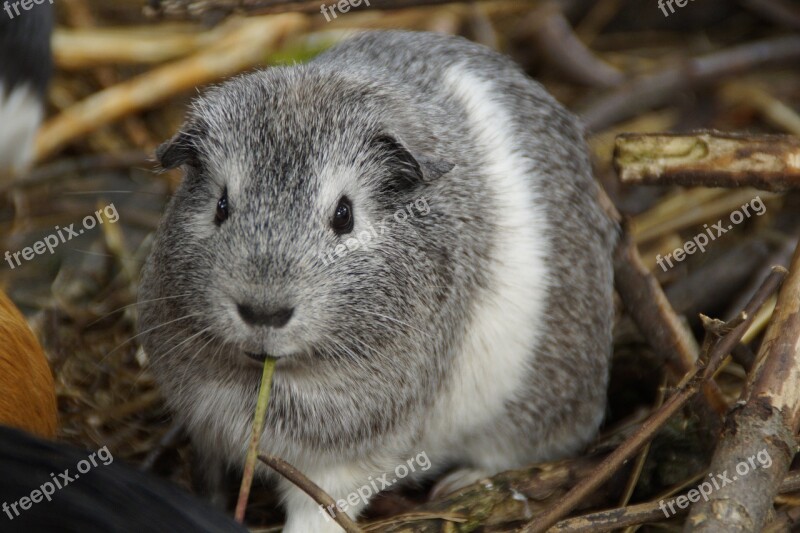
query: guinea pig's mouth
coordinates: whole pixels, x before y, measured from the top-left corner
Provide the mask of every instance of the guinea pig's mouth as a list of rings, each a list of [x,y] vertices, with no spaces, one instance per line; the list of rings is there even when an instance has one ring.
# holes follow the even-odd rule
[[[262,366],[268,357],[276,360],[287,359],[296,359],[301,357],[305,354],[300,353],[290,354],[282,356],[277,356],[264,352],[258,353],[244,351],[249,361],[254,362]]]
[[[245,355],[252,360],[259,363],[264,363],[268,357],[276,358],[267,353],[259,353],[245,352]]]

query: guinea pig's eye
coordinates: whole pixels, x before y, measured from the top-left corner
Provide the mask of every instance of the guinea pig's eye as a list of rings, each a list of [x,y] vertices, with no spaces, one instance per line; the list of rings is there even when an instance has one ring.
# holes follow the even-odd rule
[[[345,195],[340,200],[331,222],[332,229],[339,235],[350,233],[353,229],[354,223],[352,206],[350,201]]]
[[[220,225],[228,218],[229,214],[227,188],[225,188],[221,197],[218,201],[216,209],[215,219],[215,223],[218,227]]]

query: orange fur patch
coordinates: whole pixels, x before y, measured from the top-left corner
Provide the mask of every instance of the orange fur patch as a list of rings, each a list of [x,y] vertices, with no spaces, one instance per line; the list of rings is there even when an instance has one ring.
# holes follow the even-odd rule
[[[41,346],[31,330],[25,318],[4,293],[0,290],[0,424],[16,427],[47,438],[54,438],[57,428],[57,407],[52,373]]]

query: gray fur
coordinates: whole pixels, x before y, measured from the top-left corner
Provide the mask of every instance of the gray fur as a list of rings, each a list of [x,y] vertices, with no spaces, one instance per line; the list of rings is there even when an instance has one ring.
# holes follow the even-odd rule
[[[241,464],[261,370],[244,352],[279,355],[262,447],[290,461],[339,498],[425,449],[436,469],[455,463],[489,472],[577,452],[595,434],[604,410],[612,327],[612,251],[617,232],[600,207],[583,134],[577,120],[508,59],[463,39],[422,33],[380,32],[365,34],[335,47],[306,65],[268,69],[233,79],[203,95],[195,104],[182,132],[158,152],[165,166],[186,166],[186,178],[170,203],[143,274],[140,299],[142,339],[170,407],[187,423],[195,446],[209,462],[222,458]],[[509,149],[525,163],[513,180],[522,180],[537,200],[529,208],[548,222],[545,228],[530,227],[530,240],[545,253],[544,294],[542,321],[529,324],[538,341],[529,347],[523,388],[493,391],[505,407],[481,427],[461,427],[458,420],[432,419],[437,400],[455,387],[453,368],[460,364],[463,340],[500,280],[493,279],[502,214],[485,166],[492,157],[470,126],[466,109],[450,91],[442,73],[455,66],[492,87],[493,102],[512,117]],[[288,486],[282,485],[289,514],[286,532],[336,530]],[[235,302],[268,308],[293,307],[296,312],[284,328],[249,328],[236,318]],[[338,237],[328,226],[335,206],[322,202],[333,183],[352,199],[357,231]],[[319,257],[370,225],[378,228],[387,219],[386,232],[326,265]],[[421,197],[429,203],[431,213],[396,223],[391,214]],[[230,196],[230,218],[217,227],[214,223],[215,206],[226,185]],[[383,135],[393,137],[401,147],[372,140]],[[439,420],[448,423],[447,435],[437,435]],[[484,358],[503,357],[488,350]]]

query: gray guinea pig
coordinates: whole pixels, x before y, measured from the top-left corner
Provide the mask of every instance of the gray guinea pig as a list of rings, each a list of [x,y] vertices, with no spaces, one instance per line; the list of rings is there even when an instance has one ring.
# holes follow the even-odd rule
[[[611,257],[618,230],[601,208],[581,125],[509,59],[464,39],[432,34],[394,31],[360,34],[303,65],[267,69],[241,76],[210,90],[195,102],[183,128],[156,152],[164,168],[184,167],[185,177],[165,212],[141,280],[141,335],[155,375],[175,415],[185,423],[212,486],[218,484],[222,465],[240,467],[248,441],[263,359],[268,355],[278,359],[261,448],[292,463],[337,500],[342,511],[356,517],[373,494],[398,482],[460,467],[450,479],[450,489],[495,472],[578,453],[594,436],[604,415],[611,347],[613,274]],[[289,533],[340,531],[324,510],[287,482],[280,480]]]

